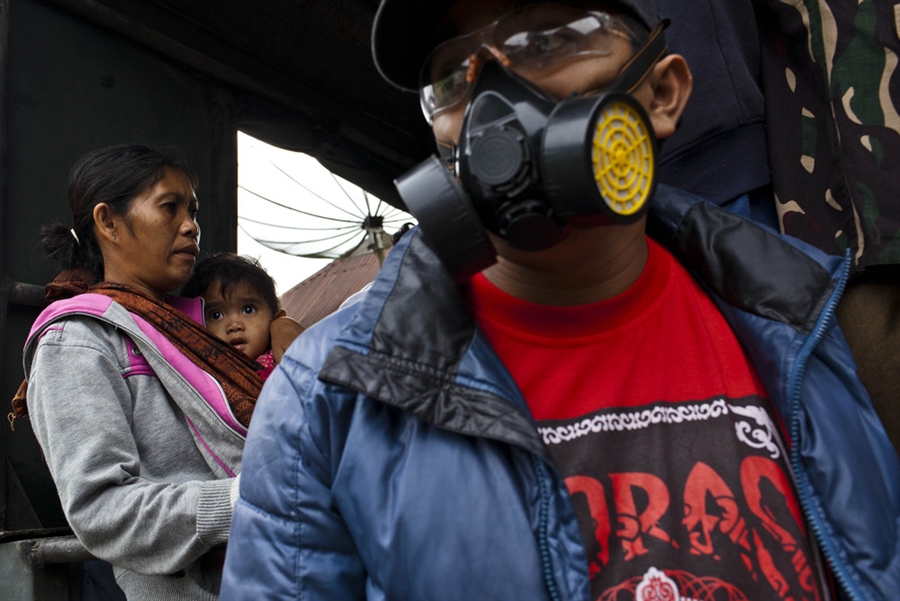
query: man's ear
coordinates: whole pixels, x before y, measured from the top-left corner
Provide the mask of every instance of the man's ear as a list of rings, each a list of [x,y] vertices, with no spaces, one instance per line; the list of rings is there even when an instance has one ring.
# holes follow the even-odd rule
[[[279,309],[272,318],[275,319],[287,316],[286,311],[283,309]]]
[[[116,220],[110,208],[107,203],[98,203],[93,210],[93,219],[95,227],[95,233],[98,242],[105,241],[113,241],[117,240],[116,226],[117,226]]]
[[[669,54],[656,63],[648,75],[642,87],[650,89],[636,91],[636,97],[645,94],[649,96],[643,104],[646,108],[657,138],[662,139],[673,134],[692,91],[692,75],[685,59],[679,54]]]

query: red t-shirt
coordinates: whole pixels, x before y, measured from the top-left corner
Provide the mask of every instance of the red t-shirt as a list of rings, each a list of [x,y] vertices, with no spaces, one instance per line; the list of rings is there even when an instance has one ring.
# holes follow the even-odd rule
[[[823,599],[820,571],[792,485],[782,433],[761,382],[721,313],[680,264],[663,248],[648,238],[648,262],[641,276],[628,290],[615,298],[588,305],[560,307],[527,303],[498,290],[482,274],[474,277],[466,292],[475,319],[520,388],[538,424],[538,429],[571,493],[587,551],[593,599],[749,599],[754,600]]]

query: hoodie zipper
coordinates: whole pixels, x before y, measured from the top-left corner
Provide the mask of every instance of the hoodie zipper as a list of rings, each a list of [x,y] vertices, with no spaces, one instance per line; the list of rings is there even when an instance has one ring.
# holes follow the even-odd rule
[[[797,409],[800,399],[801,386],[808,358],[824,337],[826,326],[834,319],[835,308],[843,293],[849,275],[850,257],[847,253],[841,268],[841,273],[836,290],[832,294],[810,337],[801,349],[799,358],[790,383],[791,438],[792,442],[791,457],[792,469],[796,475],[804,474],[798,448],[800,419]],[[817,541],[841,588],[855,601],[866,598],[853,581],[846,568],[838,558],[838,554],[831,540],[824,533],[819,514],[813,510],[811,495],[806,478],[795,477],[799,499],[805,515],[809,518],[809,525]]]

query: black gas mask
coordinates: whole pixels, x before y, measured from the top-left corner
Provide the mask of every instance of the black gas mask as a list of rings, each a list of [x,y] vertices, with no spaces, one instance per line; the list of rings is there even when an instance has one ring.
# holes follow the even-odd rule
[[[535,251],[551,247],[560,241],[571,218],[585,216],[603,222],[626,224],[639,220],[647,210],[655,188],[657,143],[647,116],[640,104],[624,90],[632,90],[664,51],[664,40],[651,57],[646,44],[615,83],[604,92],[587,96],[575,96],[556,102],[528,81],[494,61],[485,63],[474,87],[462,123],[458,148],[454,149],[450,167],[434,155],[395,181],[399,194],[419,223],[426,240],[458,282],[467,279],[495,262],[496,254],[486,232],[490,231],[519,249]]]

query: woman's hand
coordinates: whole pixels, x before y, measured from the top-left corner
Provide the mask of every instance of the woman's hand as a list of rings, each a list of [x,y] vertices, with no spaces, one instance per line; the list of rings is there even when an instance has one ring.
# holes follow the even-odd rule
[[[306,328],[294,319],[289,317],[285,314],[284,310],[280,310],[276,315],[270,325],[270,334],[273,356],[276,363],[280,363],[285,352],[291,344]]]

